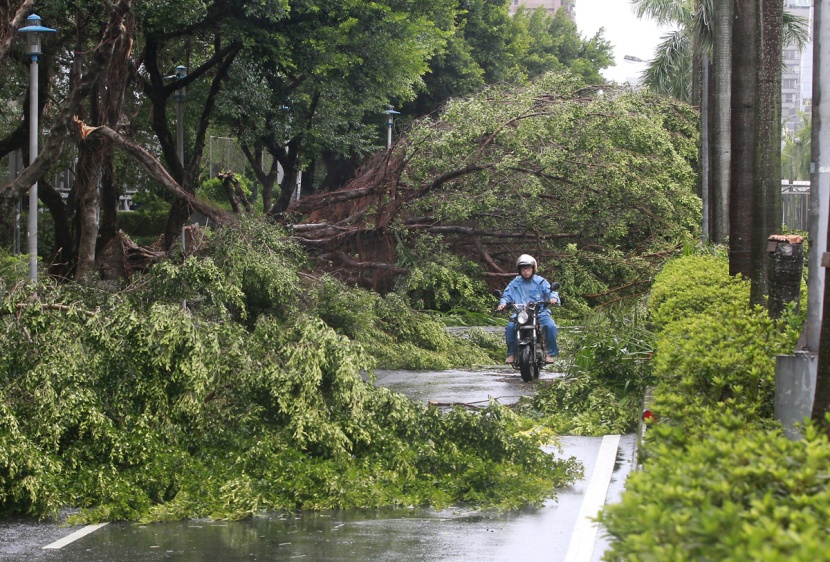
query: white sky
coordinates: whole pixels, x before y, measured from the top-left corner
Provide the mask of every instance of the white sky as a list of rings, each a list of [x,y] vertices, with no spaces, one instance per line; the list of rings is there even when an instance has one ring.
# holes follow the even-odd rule
[[[664,27],[660,27],[652,20],[640,20],[634,15],[631,3],[627,0],[577,0],[575,6],[577,28],[584,38],[592,38],[601,27],[605,28],[604,37],[612,44],[616,65],[603,71],[603,77],[619,82],[630,81],[635,83],[646,64],[622,60],[625,54],[647,60],[654,58],[654,51],[661,38],[669,29]]]

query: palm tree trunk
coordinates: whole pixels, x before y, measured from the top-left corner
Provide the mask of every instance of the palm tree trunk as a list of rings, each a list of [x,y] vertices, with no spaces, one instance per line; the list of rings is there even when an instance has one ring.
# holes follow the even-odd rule
[[[756,141],[756,116],[758,109],[758,66],[759,62],[757,32],[758,9],[755,2],[739,2],[735,9],[733,23],[732,61],[731,132],[732,138],[729,219],[729,265],[730,275],[742,274],[745,278],[751,276],[752,232],[755,198],[753,192],[755,187]]]
[[[714,120],[712,124],[713,132],[713,144],[712,173],[713,177],[712,194],[713,219],[711,240],[716,243],[726,243],[729,231],[729,195],[731,147],[730,109],[731,87],[731,64],[732,22],[734,7],[732,0],[715,2],[713,17],[713,71],[712,75]]]
[[[711,189],[710,175],[711,171],[711,145],[710,138],[711,134],[710,117],[710,66],[709,57],[704,53],[701,57],[701,92],[700,96],[701,126],[701,142],[700,157],[701,167],[700,174],[702,206],[702,219],[701,240],[704,244],[710,242],[710,223]]]
[[[769,260],[767,254],[767,241],[770,235],[780,233],[782,224],[781,199],[781,64],[783,15],[783,4],[778,0],[761,0],[757,22],[759,54],[757,132],[755,204],[756,210],[753,220],[752,230],[751,303],[763,304],[768,291],[768,278]]]

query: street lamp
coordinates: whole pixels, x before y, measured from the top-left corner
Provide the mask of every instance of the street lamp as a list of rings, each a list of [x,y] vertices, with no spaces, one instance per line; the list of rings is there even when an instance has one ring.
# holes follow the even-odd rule
[[[38,154],[38,60],[38,56],[42,54],[41,39],[43,34],[55,32],[55,29],[42,26],[40,17],[32,13],[27,19],[28,25],[17,30],[25,35],[26,39],[27,51],[31,58],[30,73],[30,97],[29,166],[33,163]],[[37,283],[37,231],[38,185],[36,181],[29,189],[28,236],[29,268],[29,276],[32,283]]]
[[[184,118],[184,102],[186,91],[186,87],[182,87],[177,90],[176,96],[177,102],[177,152],[179,160],[182,166],[184,166],[184,134],[183,130]],[[175,68],[175,77],[179,80],[183,80],[187,75],[186,67],[184,66],[180,65]]]
[[[384,111],[387,115],[387,126],[388,130],[387,139],[387,149],[391,149],[392,139],[392,129],[394,120],[394,116],[401,112],[394,111],[392,105],[388,105],[387,109]]]

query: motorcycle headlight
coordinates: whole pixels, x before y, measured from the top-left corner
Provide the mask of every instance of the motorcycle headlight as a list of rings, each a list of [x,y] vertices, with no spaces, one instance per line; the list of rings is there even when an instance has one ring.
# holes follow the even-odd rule
[[[517,318],[517,322],[518,324],[523,325],[527,323],[529,319],[529,317],[526,311],[523,310],[518,313]]]

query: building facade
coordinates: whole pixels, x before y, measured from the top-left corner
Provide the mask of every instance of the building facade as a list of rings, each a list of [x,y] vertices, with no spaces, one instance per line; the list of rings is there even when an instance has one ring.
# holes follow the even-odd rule
[[[573,21],[575,20],[575,6],[576,0],[511,0],[509,11],[511,15],[515,14],[520,5],[524,5],[530,12],[540,7],[545,8],[551,16],[555,15],[559,8],[564,8],[570,19]]]
[[[782,89],[781,93],[782,101],[782,119],[786,134],[791,134],[802,126],[802,118],[799,113],[803,112],[809,117],[811,110],[812,88],[812,64],[813,0],[785,0],[784,9],[789,12],[807,21],[810,37],[809,43],[801,51],[796,45],[786,45],[783,50]]]

